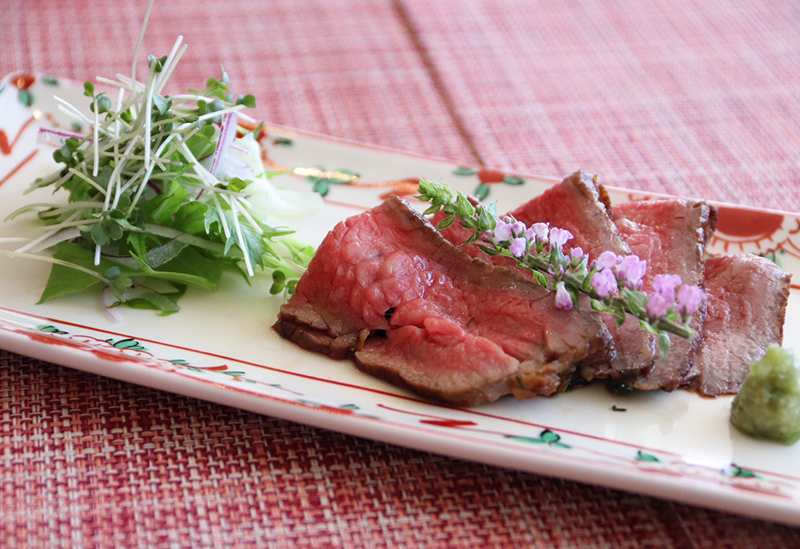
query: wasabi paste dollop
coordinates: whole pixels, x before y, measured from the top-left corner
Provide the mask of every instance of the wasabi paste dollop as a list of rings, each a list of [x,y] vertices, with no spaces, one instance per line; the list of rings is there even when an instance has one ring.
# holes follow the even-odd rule
[[[750,368],[750,373],[733,402],[731,414],[731,423],[745,433],[753,437],[790,445],[800,440],[800,363],[791,350],[785,349],[778,345],[771,345],[762,359],[753,363]]]

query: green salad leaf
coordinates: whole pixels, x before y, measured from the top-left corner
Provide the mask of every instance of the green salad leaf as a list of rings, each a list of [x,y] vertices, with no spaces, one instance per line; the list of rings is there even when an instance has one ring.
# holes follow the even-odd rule
[[[111,306],[121,305],[169,314],[179,311],[177,303],[190,286],[215,292],[225,271],[237,272],[248,280],[258,271],[272,271],[272,293],[292,293],[314,250],[291,239],[289,230],[273,225],[252,211],[248,198],[255,179],[267,185],[263,169],[251,177],[231,176],[218,170],[222,157],[236,140],[253,139],[253,124],[244,126],[242,109],[255,107],[253,95],[237,95],[229,90],[229,77],[223,70],[221,78],[209,78],[204,89],[171,96],[161,92],[183,51],[179,41],[168,57],[148,56],[149,73],[142,83],[119,76],[117,80],[99,79],[102,83],[118,88],[118,93],[98,93],[94,84],[86,81],[83,94],[90,103],[85,111],[63,102],[64,110],[90,126],[90,134],[66,138],[52,154],[58,170],[34,182],[29,190],[48,188],[58,195],[66,195],[66,202],[24,207],[11,215],[35,211],[46,229],[42,237],[31,240],[13,252],[0,250],[0,254],[44,260],[54,264],[39,303],[96,288],[113,296]]]

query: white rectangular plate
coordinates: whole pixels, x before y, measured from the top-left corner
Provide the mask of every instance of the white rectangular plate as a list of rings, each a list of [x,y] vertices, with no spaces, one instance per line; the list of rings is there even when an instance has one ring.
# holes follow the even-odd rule
[[[789,447],[749,439],[728,425],[731,397],[707,399],[685,391],[616,396],[596,385],[556,397],[519,402],[511,398],[469,410],[436,405],[358,371],[349,361],[338,362],[302,350],[280,338],[271,330],[282,298],[269,296],[269,276],[261,276],[249,286],[235,276],[226,277],[221,292],[189,291],[181,303],[181,313],[163,318],[147,311],[124,310],[120,321],[107,315],[97,294],[63,298],[36,305],[50,270],[45,263],[1,257],[0,262],[0,348],[77,369],[311,425],[460,458],[626,490],[793,524],[800,525],[800,445]],[[269,159],[280,166],[351,170],[362,176],[355,184],[330,186],[324,211],[304,223],[298,234],[315,246],[336,222],[379,202],[385,193],[412,194],[419,177],[440,179],[470,194],[483,184],[502,212],[529,199],[552,184],[553,180],[461,168],[446,162],[269,127],[267,145]],[[38,125],[71,129],[70,123],[56,113],[52,93],[82,104],[81,89],[68,82],[40,76],[12,75],[3,82],[0,98],[0,218],[26,203],[51,200],[50,191],[21,195],[30,181],[53,170],[52,146],[36,142]],[[776,259],[788,272],[800,273],[800,218],[793,214],[721,205],[719,229],[710,247],[710,253],[761,253]],[[800,289],[796,283],[791,292],[785,329],[785,345],[797,349],[800,323]],[[37,225],[26,216],[0,225],[0,237],[36,235]],[[274,182],[296,190],[311,190],[313,183],[306,178],[286,174]],[[614,202],[645,198],[644,194],[615,189],[611,193]]]

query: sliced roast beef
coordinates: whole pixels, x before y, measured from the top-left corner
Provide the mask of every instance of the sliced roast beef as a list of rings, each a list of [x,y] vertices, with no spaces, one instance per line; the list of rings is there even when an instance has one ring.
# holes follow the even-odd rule
[[[284,337],[308,349],[341,358],[353,355],[359,368],[424,395],[458,405],[476,405],[512,392],[519,398],[556,393],[582,360],[601,360],[609,354],[609,334],[595,313],[578,309],[563,311],[556,309],[551,293],[510,270],[474,260],[443,238],[433,227],[401,200],[393,196],[380,205],[337,225],[324,240],[290,300],[282,306],[275,328]]]
[[[609,216],[610,204],[606,191],[591,175],[579,171],[508,214],[528,225],[538,222],[548,223],[552,226],[569,230],[575,238],[568,245],[580,247],[593,258],[604,251],[609,250],[621,255],[628,255],[630,250]],[[640,327],[637,321],[630,321],[619,327],[611,315],[602,315],[614,340],[615,353],[610,361],[603,363],[583,364],[579,372],[584,379],[608,378],[618,382],[625,382],[650,369],[654,361],[654,342],[652,337]],[[446,238],[457,244],[463,243],[472,233],[456,224],[442,232]],[[466,246],[467,252],[481,259],[514,268],[514,261],[504,256],[495,256],[490,259],[475,246]],[[520,268],[520,272],[532,279],[532,273]],[[434,224],[442,219],[440,215],[433,220]]]
[[[704,326],[702,341],[694,363],[698,373],[689,386],[703,395],[712,396],[737,393],[749,373],[749,364],[761,358],[770,344],[781,343],[785,313],[790,287],[790,276],[769,260],[754,255],[726,255],[707,259],[705,265],[705,290],[707,294],[707,315]]]
[[[643,290],[650,291],[654,276],[658,274],[677,274],[682,278],[683,283],[702,287],[704,250],[706,242],[716,226],[716,209],[699,200],[656,200],[624,203],[614,207],[615,222],[634,254],[647,261],[649,273],[645,276]],[[642,390],[663,389],[672,391],[687,380],[700,337],[689,340],[673,336],[672,345],[666,359],[659,356],[650,372],[633,381],[633,387]],[[701,334],[706,306],[702,306],[690,324],[696,334]]]

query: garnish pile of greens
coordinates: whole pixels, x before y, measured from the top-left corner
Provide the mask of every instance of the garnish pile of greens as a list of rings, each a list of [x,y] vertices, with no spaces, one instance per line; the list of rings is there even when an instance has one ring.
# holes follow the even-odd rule
[[[169,96],[161,92],[186,47],[180,48],[180,37],[169,56],[148,58],[149,71],[144,83],[131,78],[119,75],[114,79],[98,78],[100,82],[118,88],[118,94],[98,93],[92,83],[84,84],[84,95],[91,100],[89,116],[57,97],[62,111],[92,127],[89,135],[68,137],[52,156],[61,168],[32,184],[29,190],[47,187],[69,194],[67,204],[32,204],[11,214],[34,211],[46,226],[42,236],[5,255],[43,260],[54,264],[40,302],[100,286],[107,306],[122,304],[169,314],[178,311],[177,302],[189,285],[215,291],[225,270],[233,270],[248,279],[258,269],[272,270],[272,293],[292,293],[314,250],[286,238],[290,231],[272,227],[251,213],[246,190],[252,181],[215,175],[221,157],[236,138],[252,138],[261,128],[249,132],[237,123],[243,108],[255,106],[253,95],[235,96],[228,88],[228,75],[208,79],[205,89]]]

